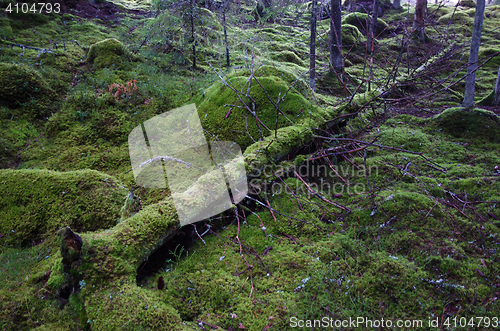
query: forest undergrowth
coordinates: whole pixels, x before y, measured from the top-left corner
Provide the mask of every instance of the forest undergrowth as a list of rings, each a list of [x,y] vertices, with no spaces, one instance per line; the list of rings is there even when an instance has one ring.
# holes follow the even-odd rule
[[[231,68],[226,68],[224,33],[221,9],[198,8],[191,28],[186,4],[165,11],[166,2],[117,1],[93,4],[67,2],[60,13],[0,14],[0,237],[0,327],[4,330],[259,330],[320,329],[367,330],[369,323],[386,322],[377,329],[418,330],[447,330],[482,330],[498,328],[500,192],[500,108],[488,106],[500,63],[500,5],[486,7],[476,86],[476,108],[461,108],[474,8],[429,3],[425,44],[411,36],[413,8],[404,4],[402,11],[388,10],[379,18],[374,52],[367,51],[366,38],[369,15],[343,11],[344,69],[335,76],[329,69],[329,20],[318,21],[316,91],[309,89],[309,14],[307,4],[283,4],[259,20],[252,17],[254,2],[234,2],[226,14]],[[249,187],[245,200],[221,214],[194,224],[180,227],[169,188],[146,188],[136,185],[128,151],[128,134],[144,121],[175,108],[195,103],[206,139],[236,141],[242,148]],[[334,324],[349,319],[363,319],[356,326]],[[411,321],[412,325],[396,326],[398,321]]]

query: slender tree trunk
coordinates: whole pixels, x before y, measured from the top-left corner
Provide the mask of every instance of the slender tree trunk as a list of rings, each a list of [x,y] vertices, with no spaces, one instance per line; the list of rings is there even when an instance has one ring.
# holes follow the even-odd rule
[[[413,25],[414,35],[419,37],[420,41],[420,42],[424,43],[425,41],[425,34],[424,21],[426,16],[427,8],[427,0],[417,0],[416,5]]]
[[[272,1],[270,0],[262,0],[264,7],[264,8],[268,8],[271,7],[272,3]]]
[[[401,8],[401,4],[400,0],[394,0],[393,3],[393,8],[396,9],[401,9],[402,7]]]
[[[195,68],[196,68],[196,42],[194,34],[194,28],[195,30],[194,21],[194,15],[195,5],[194,0],[191,0],[191,13],[190,17],[191,21],[191,40],[192,44],[193,62],[192,67]]]
[[[369,30],[368,34],[367,43],[367,51],[370,55],[370,68],[368,80],[368,89],[370,92],[371,88],[371,84],[373,68],[373,61],[374,43],[376,32],[378,17],[378,13],[380,5],[380,0],[374,0],[373,5],[372,19]]]
[[[341,71],[343,66],[342,49],[342,43],[341,20],[341,0],[331,0],[330,21],[330,61],[333,69],[337,71]]]
[[[475,80],[477,67],[479,49],[483,23],[485,6],[485,0],[477,0],[474,24],[472,33],[472,37],[467,72],[467,75],[465,81],[465,89],[464,96],[463,107],[472,107],[474,104]]]
[[[316,20],[317,0],[312,0],[311,24],[310,39],[310,86],[313,91],[315,90],[315,65],[316,37]]]
[[[378,13],[380,6],[380,0],[373,0],[373,7],[371,24],[369,30],[368,34],[367,43],[368,51],[371,53],[373,50],[374,39],[376,34],[376,30],[378,18]]]
[[[226,65],[228,69],[230,66],[230,60],[228,43],[227,36],[226,14],[227,9],[227,5],[229,0],[223,0],[223,22],[224,36],[226,52]]]
[[[500,106],[500,66],[498,74],[494,91],[494,95],[493,104],[495,106]]]

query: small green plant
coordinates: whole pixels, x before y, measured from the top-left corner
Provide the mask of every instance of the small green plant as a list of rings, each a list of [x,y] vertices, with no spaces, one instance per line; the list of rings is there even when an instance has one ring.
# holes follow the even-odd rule
[[[178,261],[181,257],[185,249],[182,245],[180,248],[180,250],[179,248],[180,244],[179,246],[178,244],[174,250],[175,251],[170,251],[170,255],[171,253],[174,257],[175,258],[168,260],[171,261]],[[178,248],[179,250],[179,251],[178,252]]]

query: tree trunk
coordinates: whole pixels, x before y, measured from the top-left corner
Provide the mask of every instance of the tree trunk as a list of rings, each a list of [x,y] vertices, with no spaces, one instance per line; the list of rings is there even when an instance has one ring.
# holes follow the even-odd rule
[[[380,6],[380,0],[373,0],[373,7],[371,24],[369,30],[367,38],[367,44],[368,50],[371,54],[373,51],[374,41],[376,33],[377,22],[378,20],[378,14]]]
[[[401,9],[402,7],[401,8],[401,4],[400,0],[394,0],[393,3],[393,8],[396,9]]]
[[[196,42],[194,34],[194,28],[195,30],[194,21],[194,15],[195,5],[194,0],[191,0],[191,13],[190,17],[191,21],[191,38],[192,46],[193,60],[192,67],[195,68],[196,68]]]
[[[500,106],[500,66],[499,68],[498,74],[497,78],[496,83],[494,90],[494,94],[493,105],[496,106]]]
[[[341,20],[341,0],[331,0],[331,7],[330,14],[331,12],[330,23],[330,61],[333,69],[337,71],[341,71],[343,66],[342,49],[342,43]]]
[[[264,8],[270,8],[272,4],[272,1],[270,0],[262,0],[262,2],[264,6]]]
[[[310,42],[310,87],[314,92],[315,88],[315,61],[316,39],[316,14],[317,0],[313,0],[312,3],[311,21]]]
[[[257,22],[259,17],[264,17],[267,13],[268,12],[264,9],[270,8],[272,5],[272,1],[270,0],[257,0],[256,11],[254,14],[256,22]]]
[[[427,0],[417,0],[416,5],[413,25],[414,35],[419,37],[421,43],[425,42],[425,36],[424,21],[426,16],[427,8]]]
[[[368,80],[368,91],[371,91],[371,84],[373,69],[373,60],[374,42],[376,34],[377,23],[378,19],[378,15],[380,4],[380,0],[374,0],[373,5],[372,19],[369,30],[368,34],[367,43],[367,51],[370,55],[370,68]]]
[[[474,104],[475,80],[477,67],[479,49],[483,23],[485,6],[485,0],[478,0],[477,2],[471,43],[468,66],[467,70],[467,74],[465,82],[465,89],[464,96],[463,107],[472,107]]]
[[[226,65],[228,69],[230,66],[230,60],[228,43],[227,36],[227,35],[226,14],[228,2],[230,0],[223,0],[223,22],[224,36],[226,52]]]

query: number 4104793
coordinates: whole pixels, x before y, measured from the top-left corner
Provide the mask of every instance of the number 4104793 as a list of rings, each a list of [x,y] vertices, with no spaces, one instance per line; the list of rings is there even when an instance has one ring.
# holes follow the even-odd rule
[[[31,5],[27,3],[15,3],[13,6],[10,2],[5,11],[5,12],[10,13],[14,12],[15,13],[25,13],[23,14],[32,13],[42,13],[43,10],[45,10],[45,13],[60,13],[60,3],[37,3]]]

